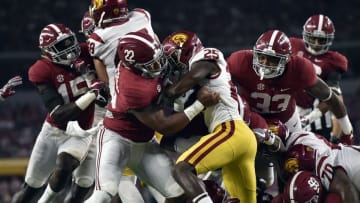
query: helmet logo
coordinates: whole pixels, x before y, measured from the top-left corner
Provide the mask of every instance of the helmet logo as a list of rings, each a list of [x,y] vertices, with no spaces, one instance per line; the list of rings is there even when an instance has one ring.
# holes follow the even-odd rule
[[[181,47],[182,47],[185,42],[187,41],[188,37],[186,34],[182,33],[178,33],[171,37],[171,40],[176,44]]]
[[[130,64],[136,63],[135,62],[134,57],[135,55],[133,50],[125,49],[124,51],[125,55],[124,57],[125,61],[126,61]]]
[[[64,81],[64,75],[60,74],[59,76],[58,74],[56,78],[58,83],[63,83]]]
[[[103,0],[94,0],[92,1],[93,7],[91,8],[95,9],[98,9],[102,7],[103,5]]]
[[[299,172],[299,167],[300,169],[298,161],[296,158],[291,158],[287,160],[286,159],[285,166],[285,170],[291,174],[295,174],[298,170]]]

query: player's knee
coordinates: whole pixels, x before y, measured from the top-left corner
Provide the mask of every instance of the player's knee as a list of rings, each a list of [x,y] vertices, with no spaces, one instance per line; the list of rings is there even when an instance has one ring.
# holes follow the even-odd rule
[[[67,153],[62,153],[60,154],[59,154],[56,165],[58,169],[59,170],[60,170],[67,173],[72,172],[75,168],[79,166],[80,162],[71,155]]]
[[[90,176],[82,176],[80,177],[79,177],[75,179],[75,183],[79,186],[84,188],[88,188],[92,186],[94,182],[94,178]]]

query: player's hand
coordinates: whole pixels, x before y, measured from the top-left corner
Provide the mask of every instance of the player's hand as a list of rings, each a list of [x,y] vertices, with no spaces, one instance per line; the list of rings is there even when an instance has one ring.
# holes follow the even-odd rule
[[[97,96],[99,95],[100,91],[106,89],[107,87],[106,83],[102,81],[98,80],[96,80],[91,84],[90,89],[90,91],[94,92],[96,95]]]
[[[259,143],[263,143],[268,145],[272,145],[274,143],[275,139],[275,134],[269,130],[268,129],[258,128],[254,128],[253,131]]]
[[[0,96],[3,98],[5,98],[15,94],[15,91],[12,89],[15,87],[22,84],[23,83],[22,78],[21,76],[16,76],[12,78],[0,89]]]
[[[215,92],[210,92],[207,86],[205,86],[201,88],[197,96],[198,100],[206,107],[212,106],[216,104],[220,101],[220,98],[219,93]]]
[[[76,70],[76,71],[82,73],[80,74],[85,74],[91,72],[91,64],[88,63],[88,62],[81,58],[79,58],[77,59],[71,63],[70,67]]]
[[[273,123],[275,124],[269,125],[269,129],[276,135],[277,135],[284,143],[286,139],[289,135],[289,131],[286,125],[280,121],[276,121],[278,122]]]

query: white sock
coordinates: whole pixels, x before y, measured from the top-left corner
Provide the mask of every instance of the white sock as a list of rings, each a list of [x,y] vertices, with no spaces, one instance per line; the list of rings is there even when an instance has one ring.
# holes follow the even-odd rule
[[[96,190],[95,190],[89,199],[86,200],[85,203],[109,203],[111,202],[111,198],[112,198],[110,194],[104,191]]]
[[[195,203],[213,203],[213,202],[207,192],[203,192],[205,193],[202,193],[194,198],[193,198],[192,202]]]
[[[48,184],[45,191],[44,192],[38,201],[38,203],[49,203],[55,198],[58,193],[53,191],[50,186],[49,184]]]

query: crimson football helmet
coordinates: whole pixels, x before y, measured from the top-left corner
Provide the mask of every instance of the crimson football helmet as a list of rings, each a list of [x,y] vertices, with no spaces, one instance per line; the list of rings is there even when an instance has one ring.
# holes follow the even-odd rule
[[[320,180],[316,175],[311,172],[307,171],[299,171],[288,181],[285,187],[284,192],[284,199],[285,203],[320,203],[322,199],[323,191],[322,185]]]
[[[262,34],[258,39],[255,44],[253,48],[253,68],[258,76],[259,76],[262,81],[263,78],[268,79],[277,77],[283,74],[286,64],[290,59],[291,49],[291,45],[289,40],[287,36],[282,32],[278,30],[271,30]]]
[[[130,32],[120,39],[119,44],[117,50],[118,55],[120,59],[126,66],[130,68],[136,72],[140,73],[142,77],[149,78],[155,78],[159,76],[162,71],[166,68],[167,64],[167,59],[163,53],[163,49],[161,44],[158,40],[156,36],[150,36],[147,32],[143,31],[139,31],[137,32]]]
[[[49,58],[53,62],[59,64],[65,65],[69,65],[79,57],[81,50],[79,44],[75,35],[70,29],[62,24],[49,24],[43,28],[40,34],[39,39],[39,47],[41,50],[41,56]]]
[[[175,67],[179,69],[183,72],[188,70],[189,62],[192,56],[193,56],[200,51],[203,47],[203,46],[200,40],[195,33],[188,31],[178,31],[173,33],[166,37],[162,44],[163,44],[164,50],[165,55],[167,56],[170,63],[171,64],[175,65]]]
[[[79,32],[84,34],[87,39],[94,31],[95,29],[95,24],[94,20],[90,15],[88,11],[86,12],[85,12],[81,22],[81,30]]]
[[[94,19],[96,27],[105,27],[112,22],[121,21],[128,19],[128,9],[127,0],[92,0],[92,4],[90,6],[89,11],[90,15]]]
[[[316,151],[311,147],[301,144],[295,144],[288,149],[286,153],[285,159],[285,163],[284,167],[286,172],[293,174],[301,170],[313,171],[315,167],[316,153]]]
[[[312,54],[315,55],[320,55],[326,53],[329,49],[332,44],[333,41],[335,36],[335,28],[332,21],[326,16],[319,14],[321,15],[315,15],[308,18],[303,27],[303,38],[305,45],[306,50]]]

